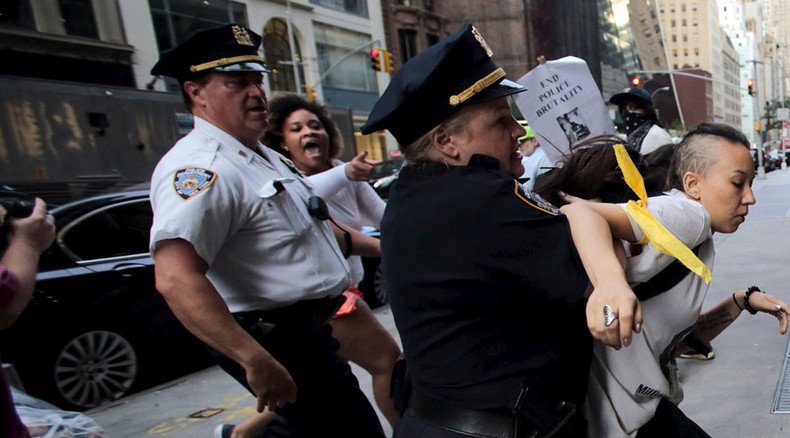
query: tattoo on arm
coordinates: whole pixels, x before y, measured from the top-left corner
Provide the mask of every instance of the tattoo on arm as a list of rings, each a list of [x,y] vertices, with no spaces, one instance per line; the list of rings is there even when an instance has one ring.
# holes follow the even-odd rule
[[[734,321],[734,320],[727,308],[720,308],[701,315],[698,322],[697,330],[705,332],[718,329],[720,330],[726,327]]]

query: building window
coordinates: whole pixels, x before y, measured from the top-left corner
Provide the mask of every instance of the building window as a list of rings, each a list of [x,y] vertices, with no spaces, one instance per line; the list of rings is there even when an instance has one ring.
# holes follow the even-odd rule
[[[329,8],[335,10],[344,12],[368,18],[367,0],[310,0],[311,3]]]
[[[62,21],[67,35],[79,36],[90,38],[98,38],[98,34],[95,17],[93,11],[92,5],[90,0],[59,0]]]
[[[416,32],[411,30],[405,29],[398,29],[398,36],[401,55],[401,62],[404,63],[417,54],[416,37]]]
[[[686,12],[686,4],[684,3],[682,4],[681,5],[681,12]],[[726,8],[725,9],[726,11]]]
[[[6,0],[1,2],[0,3],[0,26],[8,26],[29,29],[34,29],[35,25],[30,4],[30,0]]]
[[[281,19],[274,18],[265,24],[263,31],[263,44],[264,55],[267,63],[272,70],[269,79],[271,89],[275,91],[280,91],[297,92],[293,66],[290,62],[291,60],[291,52],[288,33],[287,23]],[[301,60],[301,52],[298,42],[294,36],[294,53],[297,60]],[[298,66],[300,73],[300,77],[305,78],[301,62]]]
[[[434,45],[438,43],[440,39],[438,35],[432,34],[427,34],[426,37],[427,47],[433,46]]]
[[[691,11],[696,12],[698,8],[696,3],[692,3],[691,6]]]
[[[696,32],[692,34],[692,42],[699,42],[700,38],[699,33]]]
[[[681,26],[684,27],[688,26],[687,25],[687,21],[684,17],[681,22]]]
[[[369,56],[367,51],[358,52],[348,58],[342,59],[355,49],[372,40],[370,35],[349,31],[321,23],[314,23],[314,30],[318,64],[320,73],[324,74],[331,66],[333,71],[323,80],[323,87],[330,88],[368,92],[378,92],[378,88],[375,73],[370,66]]]
[[[687,42],[688,40],[688,35],[684,33],[683,35],[682,33],[682,40],[683,42]]]
[[[688,48],[684,48],[683,51],[683,53],[684,57],[688,57],[689,53],[689,52]]]
[[[670,21],[670,25],[672,28],[676,27],[676,21],[677,20],[673,19]]]
[[[677,57],[678,55],[678,50],[676,49],[672,49],[672,55],[673,57]]]
[[[673,64],[673,69],[677,70],[678,68],[678,64]]]
[[[672,34],[671,37],[671,41],[673,42],[677,42],[677,36],[676,34]]]
[[[700,22],[696,19],[695,18],[692,22],[692,26],[694,27],[698,27],[699,23]]]
[[[696,47],[693,49],[694,51],[695,56],[699,56],[700,54],[700,48]]]
[[[244,4],[227,0],[217,0],[198,2],[189,2],[178,0],[149,0],[158,46],[160,52],[174,47],[182,42],[198,30],[234,22],[247,26],[246,8]]]

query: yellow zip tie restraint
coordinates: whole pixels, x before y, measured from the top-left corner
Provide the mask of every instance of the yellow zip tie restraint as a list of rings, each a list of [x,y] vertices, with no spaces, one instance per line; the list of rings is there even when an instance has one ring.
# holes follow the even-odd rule
[[[657,220],[647,209],[647,195],[643,179],[626,150],[623,144],[615,144],[614,149],[618,164],[629,187],[639,197],[638,201],[629,200],[626,206],[626,210],[645,234],[645,238],[661,252],[676,258],[691,271],[698,275],[708,284],[712,279],[712,273],[700,259]]]

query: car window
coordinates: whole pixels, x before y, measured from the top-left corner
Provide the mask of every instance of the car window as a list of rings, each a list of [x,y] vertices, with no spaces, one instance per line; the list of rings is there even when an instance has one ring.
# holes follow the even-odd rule
[[[392,159],[385,161],[380,165],[374,168],[371,177],[373,180],[389,176],[395,173],[402,167],[404,159]]]
[[[62,244],[65,250],[81,260],[91,260],[147,253],[149,236],[153,216],[149,202],[145,199],[117,205],[107,208],[88,216],[84,216],[71,225],[62,238]]]

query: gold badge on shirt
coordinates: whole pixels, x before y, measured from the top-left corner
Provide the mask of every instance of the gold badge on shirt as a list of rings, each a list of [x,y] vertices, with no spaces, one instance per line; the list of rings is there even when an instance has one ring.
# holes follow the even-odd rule
[[[206,169],[195,167],[186,167],[176,170],[174,177],[174,188],[177,194],[184,200],[188,200],[196,196],[209,188],[214,182],[217,176],[213,171]]]

